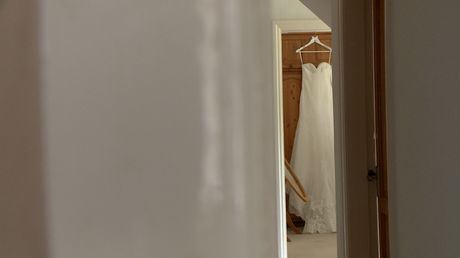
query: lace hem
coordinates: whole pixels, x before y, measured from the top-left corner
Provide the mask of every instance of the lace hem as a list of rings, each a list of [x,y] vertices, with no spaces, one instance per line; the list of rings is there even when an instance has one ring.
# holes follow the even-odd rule
[[[335,202],[330,198],[317,200],[312,196],[309,201],[302,206],[303,210],[299,210],[296,206],[289,205],[289,211],[294,214],[301,217],[305,222],[303,233],[309,233],[313,234],[318,233],[331,233],[336,232],[336,225]]]

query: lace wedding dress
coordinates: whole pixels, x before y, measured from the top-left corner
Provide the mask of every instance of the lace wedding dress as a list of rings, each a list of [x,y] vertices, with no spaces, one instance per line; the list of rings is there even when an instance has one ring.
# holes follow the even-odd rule
[[[332,69],[328,63],[322,63],[316,67],[310,63],[302,65],[302,89],[300,99],[300,106],[298,123],[295,136],[292,157],[290,163],[309,196],[309,202],[303,202],[287,184],[286,188],[289,198],[289,211],[301,217],[305,222],[304,233],[327,233],[336,232],[336,215],[335,184],[334,153],[333,120],[332,87]]]

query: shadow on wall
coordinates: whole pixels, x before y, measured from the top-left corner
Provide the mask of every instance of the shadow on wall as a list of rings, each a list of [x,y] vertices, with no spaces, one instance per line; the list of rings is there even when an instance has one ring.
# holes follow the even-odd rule
[[[40,95],[40,78],[38,54],[38,1],[11,1],[0,0],[0,59],[1,63],[0,76],[0,122],[1,126],[0,135],[0,244],[0,257],[48,257],[47,250],[47,232],[45,214],[43,151],[42,140],[42,129],[40,109],[41,104]]]

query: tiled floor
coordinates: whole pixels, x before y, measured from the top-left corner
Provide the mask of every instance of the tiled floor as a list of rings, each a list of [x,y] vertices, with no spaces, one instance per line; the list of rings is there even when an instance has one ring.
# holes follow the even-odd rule
[[[288,247],[288,258],[337,258],[337,242],[336,233],[328,234],[297,234],[288,227],[288,236],[292,241],[287,243]],[[298,228],[301,230],[303,228]]]

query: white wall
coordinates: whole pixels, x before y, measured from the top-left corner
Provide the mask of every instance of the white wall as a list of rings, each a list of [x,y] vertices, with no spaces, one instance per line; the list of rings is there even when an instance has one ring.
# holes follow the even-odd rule
[[[320,19],[324,22],[329,26],[331,27],[332,25],[332,0],[299,0],[306,6]]]
[[[2,98],[13,98],[2,105],[25,112],[3,111],[1,121],[17,126],[2,133],[2,147],[12,148],[18,144],[24,149],[30,143],[27,137],[33,138],[32,153],[26,149],[2,160],[2,180],[5,174],[3,162],[7,164],[7,181],[2,181],[1,243],[0,257],[233,257],[277,257],[277,235],[273,113],[272,53],[271,44],[259,44],[271,41],[270,7],[265,1],[228,1],[214,0],[176,1],[136,1],[48,0],[40,1],[40,27],[23,30],[14,26],[28,24],[27,15],[32,11],[35,18],[39,10],[29,8],[31,4],[15,6],[16,23],[6,23],[10,6],[21,1],[0,1],[2,66],[13,65],[12,78],[1,79]],[[32,90],[19,91],[16,86],[28,85],[22,79],[23,68],[33,65],[22,51],[39,46],[36,42],[27,40],[35,35],[40,39],[41,60],[31,73],[35,72]],[[20,166],[28,164],[27,155],[38,160],[27,169]],[[10,41],[3,38],[5,32],[18,39]],[[30,241],[21,237],[31,230]]]
[[[318,17],[301,2],[298,0],[272,0],[272,16],[273,20],[301,20],[318,19]]]
[[[458,68],[460,61],[460,49],[458,48],[460,25],[457,21],[460,5],[458,1],[441,0],[434,4],[430,1],[387,0],[387,71],[389,124],[388,128],[389,140],[391,240],[392,257],[457,257],[460,252],[458,241],[460,237],[460,225],[459,221],[460,205],[458,198],[460,194],[460,135],[460,120],[458,116],[460,108],[460,93]]]

